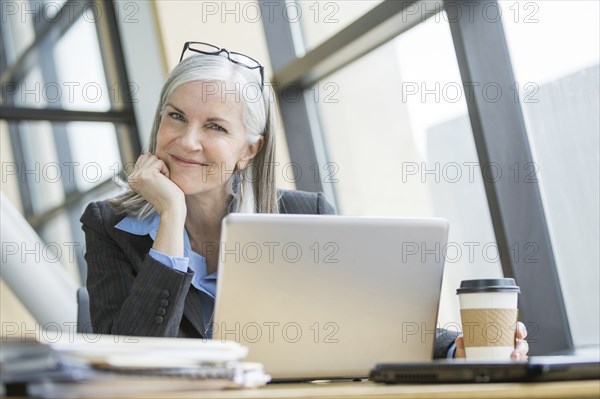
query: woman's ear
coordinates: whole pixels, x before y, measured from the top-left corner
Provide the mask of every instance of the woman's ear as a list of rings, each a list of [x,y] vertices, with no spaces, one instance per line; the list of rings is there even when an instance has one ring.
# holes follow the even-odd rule
[[[240,170],[245,168],[250,161],[252,159],[259,153],[262,148],[264,141],[264,137],[260,136],[259,140],[257,142],[249,144],[246,148],[246,152],[242,158],[238,162],[238,167]]]

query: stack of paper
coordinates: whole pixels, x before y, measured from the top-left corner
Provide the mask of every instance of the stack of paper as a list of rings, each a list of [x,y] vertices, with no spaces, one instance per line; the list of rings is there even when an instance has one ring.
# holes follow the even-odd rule
[[[2,382],[7,394],[15,393],[41,397],[75,397],[139,395],[148,392],[163,392],[187,390],[208,390],[230,388],[248,388],[262,386],[270,380],[261,364],[240,361],[247,355],[247,348],[236,343],[211,340],[171,338],[130,337],[115,335],[80,334],[67,336],[51,341],[47,339],[40,342],[9,341],[3,344],[0,366]]]

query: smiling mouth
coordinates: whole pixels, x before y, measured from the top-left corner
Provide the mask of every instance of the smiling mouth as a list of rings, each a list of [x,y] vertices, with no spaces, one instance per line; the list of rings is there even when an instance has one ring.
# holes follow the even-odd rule
[[[209,166],[209,164],[188,159],[176,156],[176,155],[171,154],[171,156],[175,162],[181,165],[188,166]]]

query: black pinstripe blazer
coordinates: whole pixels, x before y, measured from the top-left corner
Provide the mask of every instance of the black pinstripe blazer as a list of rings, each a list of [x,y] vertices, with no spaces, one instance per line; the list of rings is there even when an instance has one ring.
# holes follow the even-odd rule
[[[88,205],[80,220],[86,239],[86,260],[88,269],[87,286],[90,297],[90,309],[93,331],[97,333],[103,333],[142,336],[187,337],[202,337],[204,329],[200,303],[209,298],[191,285],[193,272],[184,273],[165,266],[148,255],[154,242],[149,235],[141,236],[128,233],[113,227],[126,216],[115,213],[107,202],[99,201]],[[294,214],[332,214],[336,211],[325,199],[323,194],[288,190],[280,190],[279,213]],[[444,357],[457,334],[444,330],[438,330],[435,353],[436,357]]]

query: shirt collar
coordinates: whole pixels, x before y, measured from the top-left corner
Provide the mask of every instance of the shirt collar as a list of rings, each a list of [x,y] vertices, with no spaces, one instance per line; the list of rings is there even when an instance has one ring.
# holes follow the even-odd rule
[[[150,235],[153,240],[155,240],[158,229],[160,222],[160,217],[156,211],[153,214],[143,219],[139,219],[133,216],[127,216],[114,226],[116,228],[129,233],[142,236]]]

